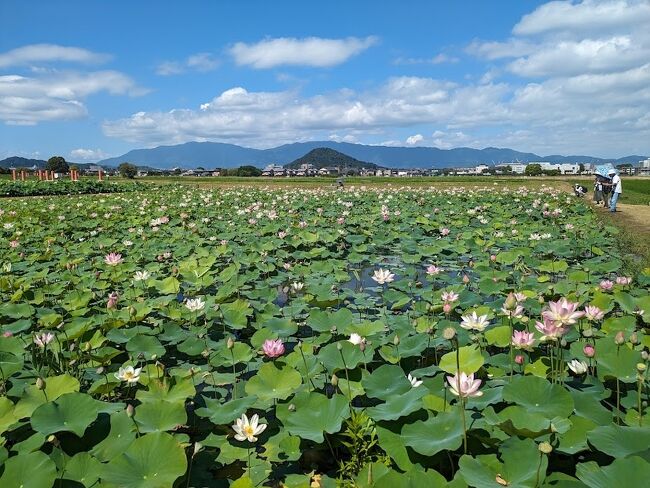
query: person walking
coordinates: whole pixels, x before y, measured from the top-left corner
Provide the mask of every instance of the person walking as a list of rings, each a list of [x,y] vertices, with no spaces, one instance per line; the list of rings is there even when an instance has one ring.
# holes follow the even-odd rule
[[[622,184],[621,179],[614,169],[612,169],[607,173],[612,179],[611,183],[612,191],[610,201],[610,212],[616,212],[616,206],[622,192]]]

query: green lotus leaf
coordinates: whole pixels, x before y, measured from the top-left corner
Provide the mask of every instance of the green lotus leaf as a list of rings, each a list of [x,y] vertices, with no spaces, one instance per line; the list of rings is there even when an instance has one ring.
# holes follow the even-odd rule
[[[55,463],[44,453],[40,451],[25,453],[9,458],[4,464],[4,471],[0,477],[0,485],[4,488],[51,488],[57,477],[57,472]]]
[[[509,345],[511,341],[511,334],[512,334],[510,326],[499,326],[485,330],[485,337],[489,345],[495,345],[499,347],[505,347]]]
[[[87,488],[89,488],[97,483],[102,467],[100,462],[87,453],[82,452],[75,455],[66,462],[63,478],[64,479],[76,481],[82,484]]]
[[[187,398],[191,398],[195,395],[196,389],[191,378],[187,378],[183,379],[176,376],[174,377],[164,377],[160,380],[152,378],[147,385],[147,389],[141,389],[137,391],[136,398],[140,401],[144,403],[161,400],[173,403],[183,404]]]
[[[350,414],[347,400],[344,396],[336,394],[329,398],[319,393],[313,392],[300,392],[293,398],[291,404],[295,406],[292,412],[289,408],[289,404],[280,404],[277,408],[277,417],[290,434],[319,443],[324,442],[323,432],[332,434],[339,431],[343,422]]]
[[[160,342],[156,337],[148,335],[137,335],[129,340],[126,344],[127,351],[131,352],[134,357],[138,357],[141,353],[147,360],[151,360],[155,355],[158,358],[163,357],[166,351]]]
[[[166,486],[172,486],[176,480],[186,472],[187,466],[187,460],[184,450],[174,437],[167,433],[157,432],[144,435],[131,443],[124,453],[103,466],[101,477],[103,485],[113,488],[160,488]]]
[[[176,278],[172,277],[168,277],[161,280],[156,280],[153,285],[158,292],[164,295],[177,294],[180,290],[180,282]]]
[[[634,487],[639,487],[644,486],[648,479],[650,479],[650,463],[638,456],[633,456],[628,458],[616,459],[608,466],[600,466],[595,462],[579,463],[576,468],[576,475],[584,484],[591,488]]]
[[[361,381],[368,397],[378,398],[384,400],[388,400],[392,397],[401,395],[411,390],[411,385],[406,375],[401,367],[393,365],[382,365]]]
[[[45,435],[66,431],[72,432],[81,437],[89,425],[96,420],[97,416],[100,412],[109,412],[119,410],[123,408],[119,403],[111,404],[98,401],[83,393],[74,392],[64,394],[55,400],[39,406],[33,413],[31,419],[32,429]]]
[[[231,328],[236,329],[241,329],[247,326],[248,320],[248,316],[252,315],[252,310],[248,301],[239,299],[231,303],[224,303],[220,305],[220,310],[223,315],[224,322]]]
[[[616,378],[625,383],[632,383],[636,382],[636,365],[639,361],[639,353],[627,347],[626,345],[618,346],[614,343],[613,338],[607,339],[600,339],[596,341],[596,349],[598,352],[598,366],[597,370],[599,379],[603,380],[607,378]]]
[[[477,372],[484,365],[484,359],[478,347],[476,346],[465,346],[459,348],[459,357],[460,371],[469,374]],[[450,374],[455,374],[457,370],[457,351],[452,351],[442,356],[439,366],[442,370]]]
[[[246,383],[245,390],[247,394],[256,396],[265,401],[276,399],[281,400],[285,399],[295,392],[302,382],[302,377],[300,373],[294,369],[286,365],[280,366],[274,362],[269,362],[262,365],[255,376]]]
[[[360,348],[345,340],[335,343],[331,343],[321,349],[318,354],[318,358],[330,372],[334,372],[338,370],[349,369],[353,369],[364,362],[366,359]],[[338,350],[338,345],[341,345],[341,351]]]
[[[34,307],[26,303],[4,303],[0,308],[0,315],[14,319],[19,319],[28,318],[34,315],[35,311]]]
[[[257,396],[252,395],[229,401],[224,403],[223,401],[209,398],[204,396],[203,399],[206,406],[196,410],[196,414],[201,417],[209,418],[212,423],[217,425],[226,424],[233,421],[238,418],[248,410],[257,400]]]
[[[428,393],[428,390],[422,386],[420,386],[400,395],[389,398],[386,402],[373,407],[369,407],[367,410],[368,415],[375,421],[386,420],[395,420],[399,418],[410,414],[424,407],[421,398]]]
[[[0,397],[0,434],[4,433],[7,429],[17,422],[17,420],[14,415],[14,403],[6,397]]]
[[[264,322],[263,327],[277,335],[279,337],[287,337],[292,335],[296,333],[298,329],[297,324],[287,318],[278,318],[274,317],[269,320]]]
[[[173,430],[187,422],[187,415],[183,403],[174,403],[162,400],[152,400],[135,407],[135,420],[138,425],[140,432],[145,433],[149,432]]]
[[[525,488],[538,485],[544,481],[549,458],[541,455],[534,441],[527,439],[522,441],[513,436],[501,446],[501,461],[485,456],[472,457],[464,454],[459,461],[460,474],[470,487],[483,488],[498,488],[504,486],[509,486],[519,488]],[[499,483],[497,479],[504,480]]]
[[[613,424],[605,426],[599,426],[590,431],[587,435],[590,444],[591,444],[600,451],[616,458],[620,458],[647,451],[650,449],[650,429],[642,427],[634,427],[620,426]]]
[[[329,312],[318,310],[312,311],[307,321],[307,325],[317,332],[329,332],[334,326],[340,333],[348,334],[349,327],[354,323],[354,318],[352,314],[348,309],[343,308],[333,312]]]
[[[412,448],[417,452],[426,456],[432,456],[441,451],[446,450],[454,451],[462,445],[463,433],[463,427],[459,412],[457,410],[440,414],[434,417],[430,417],[427,421],[418,421],[412,424],[404,425],[401,434],[404,444]]]
[[[30,416],[37,407],[49,401],[57,400],[62,394],[78,391],[80,386],[79,381],[75,378],[67,374],[58,376],[45,378],[45,390],[39,390],[35,384],[27,387],[24,392],[21,398],[15,406],[14,415],[18,419]]]
[[[550,420],[556,417],[567,417],[573,412],[574,404],[573,400],[569,392],[561,386],[556,384],[552,384],[545,379],[534,376],[519,376],[513,378],[510,382],[505,385],[503,389],[503,399],[508,402],[513,402],[523,407],[532,414],[538,414]]]
[[[596,427],[596,424],[590,420],[573,414],[569,419],[571,422],[571,428],[567,431],[559,436],[560,442],[557,450],[566,454],[572,455],[589,449],[587,441],[588,433]]]
[[[22,370],[24,363],[23,359],[19,356],[8,352],[0,352],[0,376],[4,381],[16,373]]]
[[[134,424],[133,419],[128,417],[125,411],[121,411],[110,414],[110,430],[102,440],[98,443],[88,452],[103,463],[109,461],[124,452],[129,445],[136,439],[136,428]]]

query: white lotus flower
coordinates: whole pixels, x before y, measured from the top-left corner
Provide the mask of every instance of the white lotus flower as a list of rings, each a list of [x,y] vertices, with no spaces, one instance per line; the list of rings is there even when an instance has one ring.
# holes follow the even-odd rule
[[[150,274],[148,271],[144,270],[145,271],[136,271],[134,275],[133,280],[137,282],[140,281],[144,281],[150,278]]]
[[[125,381],[130,384],[137,383],[139,379],[142,368],[133,368],[133,366],[128,366],[125,368],[119,368],[119,372],[113,374],[118,380]]]
[[[419,380],[415,377],[410,374],[408,374],[407,377],[412,387],[415,388],[421,385],[424,382],[421,380]]]
[[[348,341],[354,345],[359,345],[366,342],[366,338],[362,337],[357,333],[352,333],[349,338]]]
[[[257,441],[257,437],[254,437],[260,434],[266,429],[267,425],[259,423],[259,418],[257,414],[254,414],[249,420],[245,413],[242,416],[236,420],[236,424],[232,425],[232,427],[235,432],[235,440],[242,441],[248,440],[249,442],[253,442]]]
[[[291,288],[294,293],[296,293],[300,291],[304,288],[304,283],[300,282],[294,282],[291,284]]]
[[[578,375],[585,374],[588,370],[588,365],[584,362],[577,359],[573,359],[573,360],[568,362],[567,365],[571,371]]]
[[[487,315],[478,316],[475,311],[470,315],[462,316],[462,321],[460,325],[463,328],[469,330],[474,330],[480,332],[484,331],[487,326],[489,325],[489,321],[487,321]]]
[[[194,312],[202,310],[205,306],[205,302],[199,297],[199,298],[192,299],[188,299],[185,304],[185,307],[190,311]]]
[[[394,281],[395,275],[388,270],[384,270],[380,268],[379,270],[374,272],[372,279],[376,282],[381,285]]]

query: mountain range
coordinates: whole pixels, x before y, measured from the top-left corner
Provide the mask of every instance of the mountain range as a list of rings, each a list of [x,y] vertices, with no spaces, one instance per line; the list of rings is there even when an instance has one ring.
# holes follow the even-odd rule
[[[463,147],[451,149],[442,149],[431,147],[401,147],[368,145],[329,141],[312,141],[288,144],[268,149],[254,149],[231,144],[211,142],[190,142],[178,145],[132,150],[121,156],[102,160],[98,164],[106,166],[116,166],[125,161],[141,166],[148,166],[161,169],[202,167],[209,168],[229,168],[247,165],[262,167],[268,164],[287,164],[303,156],[311,150],[319,148],[328,148],[333,149],[358,160],[373,163],[379,166],[394,168],[437,168],[459,166],[472,166],[480,163],[521,162],[546,161],[556,163],[571,162],[594,163],[612,162],[616,164],[626,162],[636,163],[645,157],[633,155],[613,160],[581,155],[564,156],[560,155],[541,156],[533,153],[525,153],[506,148],[489,147],[482,149]]]

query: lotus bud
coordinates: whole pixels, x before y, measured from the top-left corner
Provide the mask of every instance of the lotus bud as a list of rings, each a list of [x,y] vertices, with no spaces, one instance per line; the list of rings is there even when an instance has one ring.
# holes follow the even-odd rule
[[[227,349],[231,350],[234,346],[234,342],[235,343],[232,337],[228,337],[226,344],[227,345]]]
[[[538,303],[543,304],[544,304],[545,301],[543,296],[540,295],[538,298]]]
[[[525,359],[523,355],[516,355],[514,359],[516,363],[520,365],[524,364]]]
[[[468,284],[470,281],[470,280],[469,276],[465,274],[463,277],[463,282],[464,284]]]
[[[493,254],[490,256],[490,260],[493,262],[496,262],[497,256]]]
[[[46,382],[40,377],[36,379],[36,386],[38,390],[44,390],[46,386]]]
[[[448,327],[443,330],[443,338],[447,340],[453,340],[456,335],[456,331],[453,327]]]
[[[595,355],[595,350],[594,346],[590,344],[586,344],[583,349],[583,352],[587,358],[593,358]]]
[[[338,342],[336,345],[338,351],[341,351],[343,347],[341,342]]]
[[[400,339],[398,335],[395,335],[393,340],[393,344],[396,346],[398,346],[400,343]]]
[[[156,361],[158,357],[157,354],[152,354],[151,359],[152,361]]]
[[[560,342],[560,344],[562,347],[566,347],[568,343],[567,343],[566,339],[562,338]]]
[[[641,356],[644,361],[647,361],[649,357],[649,353],[645,350],[641,352]]]
[[[507,310],[512,310],[516,307],[517,303],[516,297],[515,296],[513,292],[509,293],[505,301],[504,306]]]
[[[336,374],[332,374],[332,376],[330,382],[332,386],[336,387],[338,384],[338,376],[337,378]]]
[[[443,305],[443,311],[445,314],[449,314],[452,310],[452,306],[449,302],[445,302]]]
[[[636,345],[640,343],[637,332],[635,330],[630,337],[630,340],[631,344]]]
[[[102,366],[101,366],[96,369],[96,374],[100,375],[104,374],[105,368]]]
[[[129,404],[128,404],[126,408],[126,413],[129,418],[132,418],[134,415],[134,409],[133,405]]]
[[[132,305],[128,307],[129,316],[134,317],[137,315],[137,309],[133,306]]]
[[[639,374],[643,374],[647,369],[647,367],[645,363],[637,363],[636,367]]]
[[[337,330],[337,329],[336,325],[334,325],[330,328],[330,332],[333,334],[335,334]]]
[[[619,331],[615,336],[614,340],[617,345],[623,345],[625,342],[625,337],[623,331]]]
[[[593,329],[591,328],[585,328],[582,333],[585,338],[589,338],[593,336]]]
[[[360,350],[363,352],[365,351],[366,347],[366,341],[362,341],[359,345]]]
[[[550,443],[546,442],[543,442],[539,444],[538,448],[541,453],[546,454],[550,454],[553,450],[553,448]]]
[[[288,409],[290,412],[294,412],[296,409],[296,408],[295,404],[291,403],[290,405],[289,403]]]
[[[208,358],[210,355],[210,351],[209,349],[205,349],[201,352],[201,356],[204,358]]]

